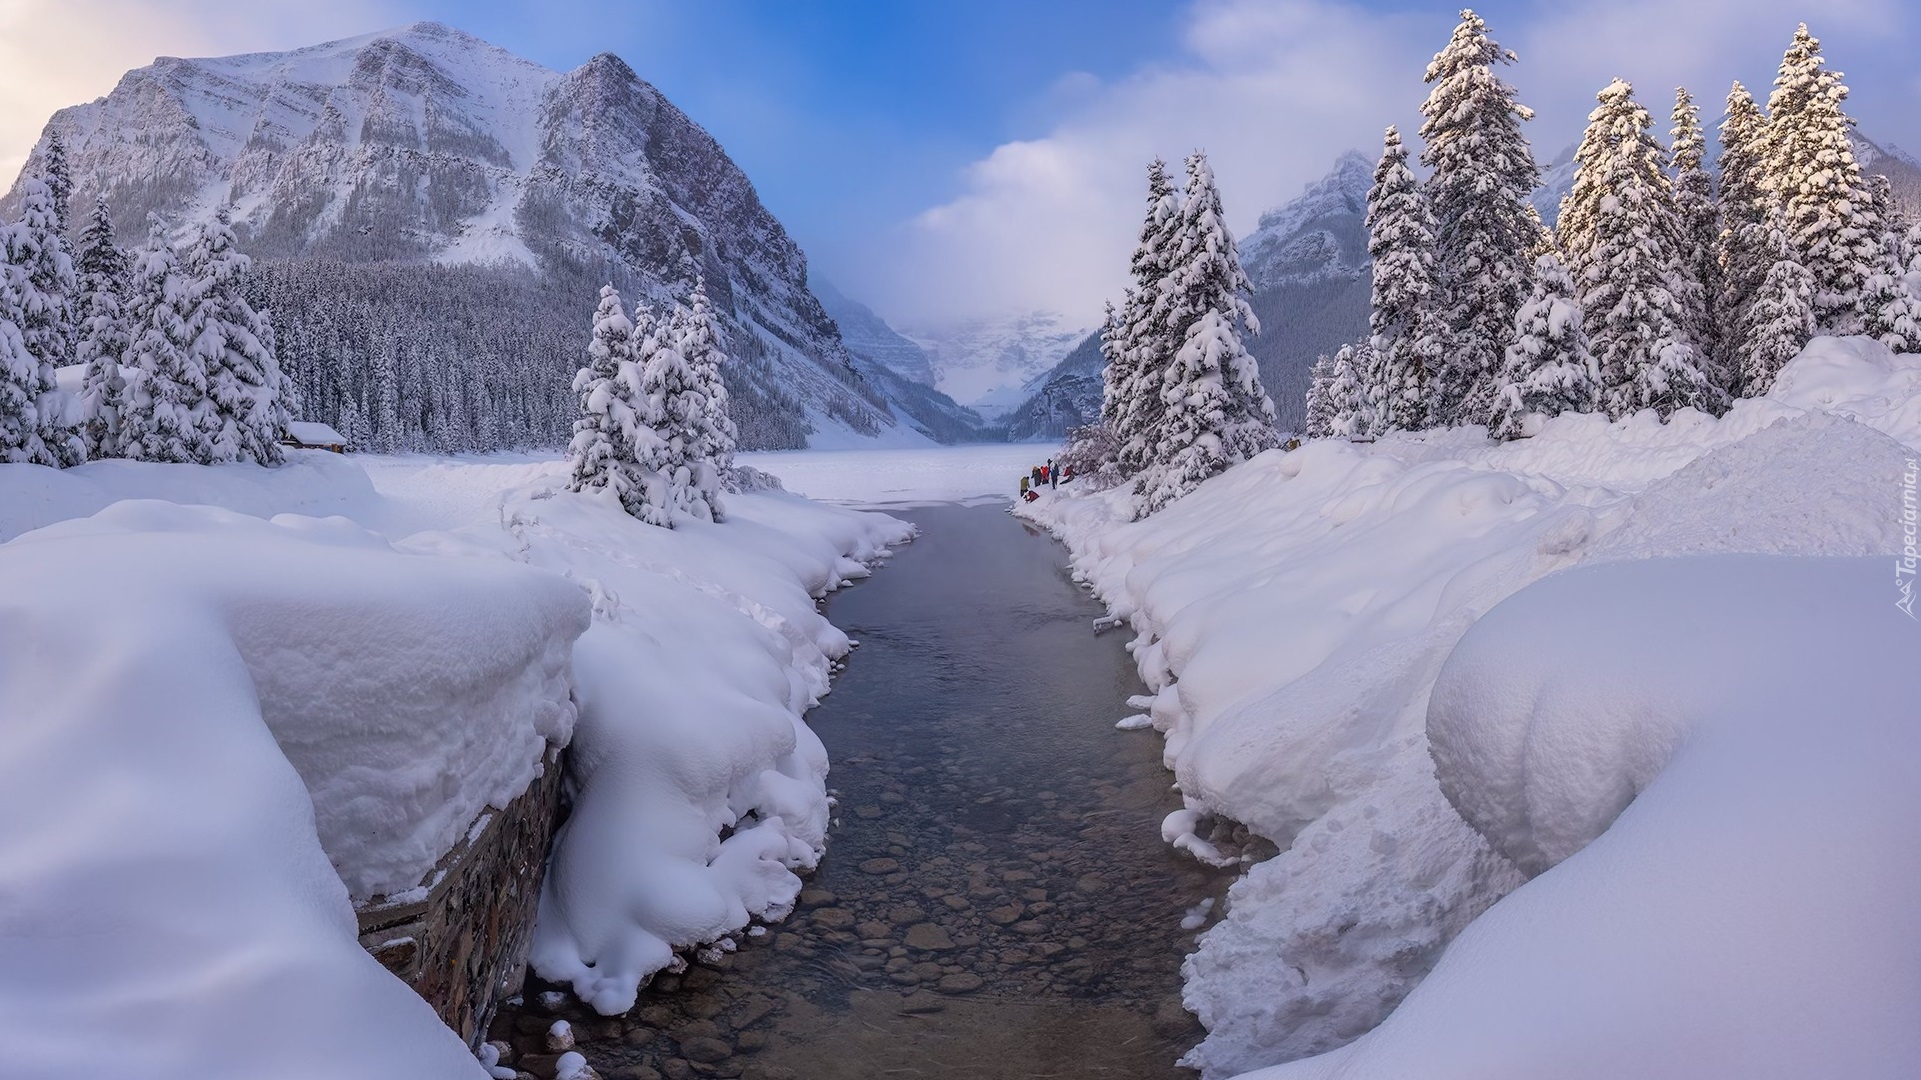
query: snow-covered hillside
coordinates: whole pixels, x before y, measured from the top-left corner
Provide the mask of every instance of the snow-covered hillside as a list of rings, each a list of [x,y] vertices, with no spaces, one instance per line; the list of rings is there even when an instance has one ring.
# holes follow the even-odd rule
[[[1138,634],[1131,648],[1151,695],[1141,700],[1189,807],[1165,824],[1167,839],[1204,857],[1233,856],[1222,821],[1239,821],[1282,848],[1233,887],[1229,913],[1187,962],[1187,1000],[1210,1029],[1188,1061],[1212,1079],[1334,1048],[1368,1032],[1426,975],[1456,933],[1535,873],[1449,979],[1410,1019],[1342,1056],[1275,1076],[1420,1076],[1438,1060],[1445,1076],[1754,1075],[1752,1045],[1780,1051],[1770,1075],[1821,1075],[1819,1047],[1853,1045],[1854,1026],[1803,1029],[1812,1013],[1784,1015],[1777,980],[1727,965],[1638,979],[1596,976],[1578,986],[1614,1034],[1595,1045],[1591,1029],[1566,1017],[1520,1031],[1484,1004],[1512,972],[1550,1013],[1567,1003],[1537,928],[1552,919],[1562,940],[1584,940],[1601,924],[1662,934],[1630,943],[1649,973],[1692,956],[1775,956],[1793,924],[1861,956],[1861,933],[1825,929],[1807,894],[1774,886],[1801,873],[1785,835],[1734,815],[1705,840],[1721,882],[1752,881],[1742,919],[1618,890],[1670,878],[1648,873],[1675,833],[1643,826],[1604,855],[1571,857],[1660,773],[1681,734],[1708,709],[1754,701],[1709,678],[1642,683],[1660,637],[1560,663],[1524,648],[1535,639],[1564,657],[1588,624],[1516,615],[1469,661],[1455,651],[1483,614],[1557,569],[1672,556],[1893,556],[1903,551],[1902,486],[1921,447],[1921,356],[1894,355],[1869,338],[1817,338],[1763,398],[1741,400],[1720,420],[1684,409],[1664,424],[1651,410],[1612,424],[1598,415],[1563,414],[1531,438],[1492,446],[1479,427],[1389,436],[1369,445],[1330,439],[1256,457],[1146,520],[1131,523],[1130,493],[1049,492],[1019,508],[1067,540],[1078,572]],[[1702,591],[1678,592],[1668,571],[1599,579],[1555,593],[1556,603],[1608,600],[1599,625],[1674,629],[1676,648],[1735,647],[1745,608],[1676,603],[1735,593],[1782,620],[1821,589],[1879,590],[1806,609],[1830,627],[1871,606],[1893,613],[1874,633],[1909,630],[1893,568],[1800,575],[1787,559],[1778,596],[1763,564],[1703,568]],[[1850,910],[1880,911],[1915,888],[1907,860],[1835,880]],[[1863,804],[1792,842],[1825,846],[1847,820],[1912,822],[1911,802],[1888,802],[1889,785],[1863,777]],[[1921,1009],[1912,980],[1876,980],[1848,999],[1891,1018]],[[1820,759],[1839,792],[1873,754]],[[1634,912],[1672,911],[1690,920],[1684,944]],[[1537,730],[1524,724],[1546,687],[1560,705]],[[1821,1017],[1844,1016],[1828,998],[1848,981],[1821,978]],[[1767,800],[1791,797],[1793,781],[1769,772]],[[1651,1057],[1594,1057],[1598,1044],[1621,1052],[1659,1045]],[[1446,704],[1435,681],[1458,667],[1462,680]],[[1619,948],[1570,957],[1611,969]],[[1878,717],[1862,714],[1848,731],[1871,738]],[[1883,1058],[1904,1076],[1921,1062],[1912,1055]],[[1495,654],[1520,656],[1511,672],[1488,669]],[[1879,1047],[1913,1026],[1890,1018]],[[1920,936],[1884,925],[1910,953]],[[1821,720],[1806,708],[1764,722]],[[1748,743],[1771,754],[1793,742]],[[1921,657],[1921,635],[1902,648]]]
[[[509,266],[542,273],[558,308],[585,328],[598,286],[611,276],[627,295],[681,301],[697,273],[734,333],[738,399],[792,415],[787,428],[742,416],[749,445],[789,444],[823,422],[873,436],[896,423],[883,395],[856,373],[832,323],[808,288],[805,256],[714,139],[613,54],[600,54],[570,73],[549,70],[445,25],[427,22],[288,52],[203,59],[164,58],[126,74],[107,97],[58,111],[47,126],[66,141],[78,206],[105,192],[125,241],[140,238],[148,210],[176,226],[230,204],[245,250],[265,258]],[[525,328],[504,320],[495,338],[521,341]],[[33,172],[47,149],[44,139],[26,168]]]
[[[926,353],[934,387],[989,419],[997,419],[1021,404],[1023,385],[1049,371],[1087,337],[1092,328],[1076,325],[1060,312],[1030,311],[1000,317],[970,319],[948,324],[908,326],[898,331]]]
[[[892,405],[906,415],[906,423],[941,443],[965,442],[981,434],[982,418],[937,389],[932,362],[924,349],[898,332],[869,307],[845,295],[824,279],[814,278],[813,289],[828,315],[834,320],[848,351],[865,377],[883,390]]]

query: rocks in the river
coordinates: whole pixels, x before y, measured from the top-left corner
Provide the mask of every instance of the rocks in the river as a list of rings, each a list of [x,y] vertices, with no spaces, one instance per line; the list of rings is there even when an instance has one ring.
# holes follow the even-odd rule
[[[903,940],[908,948],[929,951],[945,951],[955,947],[955,943],[947,930],[938,924],[922,922],[911,926],[907,931]]]
[[[694,1036],[681,1039],[680,1044],[681,1053],[691,1061],[711,1064],[723,1061],[733,1056],[735,1050],[729,1044],[717,1038],[702,1036]]]
[[[1024,913],[1023,905],[1016,903],[988,910],[985,917],[995,925],[1006,926],[1019,922]]]
[[[896,859],[889,857],[878,857],[863,861],[859,868],[865,873],[878,876],[896,873],[901,869],[901,865]]]
[[[984,985],[985,980],[976,974],[963,972],[944,975],[935,984],[937,989],[945,993],[956,994],[972,992]]]
[[[812,912],[810,917],[815,924],[827,929],[842,929],[854,926],[857,920],[853,912],[845,908],[836,907],[818,909]]]
[[[576,1039],[571,1026],[567,1020],[555,1020],[546,1033],[545,1046],[550,1053],[560,1054],[573,1050],[576,1045]]]

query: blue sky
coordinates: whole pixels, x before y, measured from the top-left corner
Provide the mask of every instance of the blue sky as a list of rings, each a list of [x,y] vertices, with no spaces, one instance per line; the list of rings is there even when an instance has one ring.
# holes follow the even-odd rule
[[[717,137],[826,274],[897,321],[930,321],[1015,308],[1052,307],[1091,321],[1102,297],[1118,292],[1138,211],[1141,164],[1153,154],[1175,158],[1198,146],[1211,153],[1235,229],[1252,229],[1260,211],[1290,199],[1349,147],[1375,152],[1384,124],[1417,125],[1423,67],[1454,26],[1458,4],[1401,0],[894,0],[623,0],[468,0],[6,0],[0,3],[0,168],[10,173],[53,108],[106,93],[121,72],[158,54],[201,55],[287,48],[431,17],[455,25],[554,68],[572,68],[600,50],[618,53]],[[1529,131],[1543,159],[1577,139],[1594,91],[1616,75],[1634,81],[1645,104],[1664,119],[1676,83],[1689,84],[1712,119],[1734,77],[1763,94],[1797,21],[1808,20],[1855,91],[1848,105],[1870,135],[1921,151],[1921,14],[1911,0],[1611,0],[1607,3],[1505,0],[1477,5],[1501,41],[1522,54],[1507,74],[1540,115]]]

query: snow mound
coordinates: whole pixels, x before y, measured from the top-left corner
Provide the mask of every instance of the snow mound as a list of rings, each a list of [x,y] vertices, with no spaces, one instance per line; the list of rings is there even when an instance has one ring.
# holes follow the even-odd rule
[[[7,547],[9,572],[86,578],[85,592],[65,602],[109,620],[122,597],[142,597],[147,604],[212,605],[252,679],[261,715],[312,795],[319,837],[350,893],[359,898],[415,887],[486,807],[503,808],[540,774],[548,746],[565,746],[574,727],[568,661],[570,644],[586,628],[587,606],[579,590],[561,579],[493,560],[403,558],[382,538],[344,520],[278,516],[270,522],[215,508],[128,499],[86,519],[62,523],[20,537]]]
[[[580,590],[556,577],[505,562],[409,556],[345,520],[281,517],[270,522],[208,507],[125,500],[92,517],[31,532],[0,548],[0,765],[0,1041],[19,1076],[477,1076],[474,1057],[422,1001],[361,950],[349,894],[415,885],[485,805],[504,805],[537,774],[550,741],[564,740],[571,722],[566,646],[587,624]]]
[[[1914,843],[1921,798],[1907,766],[1921,750],[1909,673],[1921,655],[1921,629],[1895,607],[1887,560],[1718,556],[1623,563],[1567,571],[1521,591],[1476,624],[1450,658],[1434,690],[1428,725],[1441,783],[1466,818],[1537,877],[1470,925],[1422,985],[1375,1032],[1327,1056],[1256,1072],[1264,1080],[1433,1078],[1909,1077],[1921,1071],[1921,991],[1912,974],[1921,955],[1921,846]]]
[[[1623,522],[1593,544],[1589,559],[1656,555],[1727,553],[1861,555],[1892,553],[1900,548],[1899,523],[1889,509],[1911,452],[1893,439],[1864,425],[1821,412],[1783,419],[1746,438],[1705,455],[1638,494],[1622,512]]]

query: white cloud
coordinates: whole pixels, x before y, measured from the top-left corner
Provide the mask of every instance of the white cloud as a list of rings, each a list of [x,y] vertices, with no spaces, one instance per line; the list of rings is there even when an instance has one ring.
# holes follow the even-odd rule
[[[1350,147],[1374,152],[1384,125],[1397,122],[1411,138],[1426,91],[1420,76],[1453,27],[1455,11],[1437,6],[1418,14],[1373,12],[1339,0],[1200,0],[1189,11],[1177,56],[1098,86],[1077,73],[1046,135],[1003,145],[967,169],[959,197],[925,211],[884,239],[866,273],[849,284],[888,316],[915,321],[1049,307],[1093,322],[1103,299],[1119,296],[1141,209],[1144,162],[1157,153],[1174,162],[1195,146],[1209,151],[1234,229],[1244,235],[1263,211],[1289,199]],[[1596,90],[1618,75],[1631,81],[1664,127],[1674,85],[1688,85],[1714,125],[1730,80],[1741,78],[1762,97],[1796,24],[1806,19],[1856,90],[1849,104],[1870,134],[1910,143],[1905,127],[1921,102],[1901,57],[1911,52],[1915,17],[1901,0],[1618,0],[1608,4],[1543,4],[1526,13],[1491,17],[1491,33],[1521,57],[1502,72],[1539,116],[1527,129],[1542,161],[1578,139]]]
[[[917,216],[886,239],[880,256],[856,287],[886,314],[912,321],[1045,306],[1092,322],[1103,298],[1118,295],[1143,203],[1145,162],[1157,154],[1176,164],[1194,147],[1209,152],[1234,228],[1246,232],[1262,211],[1289,198],[1324,173],[1341,150],[1376,146],[1385,123],[1413,112],[1421,96],[1420,73],[1433,50],[1432,29],[1406,17],[1374,15],[1324,0],[1210,0],[1191,9],[1179,58],[1096,88],[1078,74],[1064,116],[1046,137],[1004,144],[968,168],[963,195]]]
[[[39,138],[47,119],[61,107],[92,100],[109,92],[125,71],[151,63],[159,55],[198,56],[291,48],[378,29],[403,21],[389,0],[329,0],[324,5],[297,0],[0,0],[0,175],[9,183]]]

